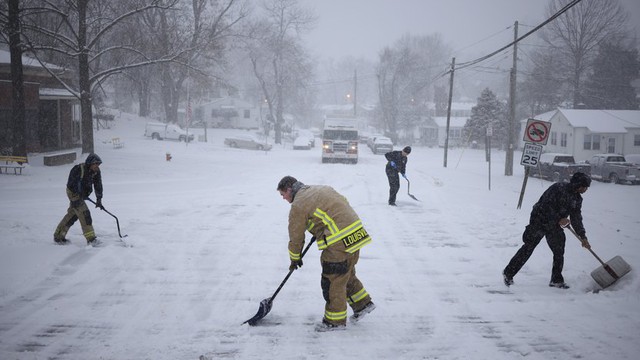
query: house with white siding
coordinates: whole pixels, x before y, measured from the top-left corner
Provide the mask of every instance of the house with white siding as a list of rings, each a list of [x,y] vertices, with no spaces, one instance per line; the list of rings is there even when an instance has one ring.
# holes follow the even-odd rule
[[[547,143],[542,152],[551,152],[572,154],[576,161],[584,161],[590,159],[594,154],[603,153],[614,153],[623,155],[632,154],[640,154],[640,110],[597,110],[575,109],[558,109],[532,117],[537,120],[547,121],[551,123],[550,131]],[[528,119],[522,119],[519,139],[521,149],[524,145],[524,130]]]
[[[263,121],[266,120],[266,109],[261,109],[258,105],[233,97],[227,96],[212,100],[212,101],[194,106],[193,120],[195,124],[205,122],[208,127],[223,128],[258,129]]]

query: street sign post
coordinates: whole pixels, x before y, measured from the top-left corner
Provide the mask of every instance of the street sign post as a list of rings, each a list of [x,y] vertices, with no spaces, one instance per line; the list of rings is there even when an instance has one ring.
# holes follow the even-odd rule
[[[527,182],[531,168],[539,166],[539,160],[543,149],[543,145],[546,145],[550,132],[551,126],[551,122],[533,119],[528,119],[525,129],[523,139],[525,145],[522,152],[521,165],[525,166],[525,170],[523,182],[517,208],[520,209],[522,204]]]

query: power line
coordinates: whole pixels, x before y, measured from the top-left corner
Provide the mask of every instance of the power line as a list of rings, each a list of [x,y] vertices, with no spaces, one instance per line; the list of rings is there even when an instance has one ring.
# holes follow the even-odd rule
[[[456,66],[455,70],[460,70],[478,63],[494,56],[495,55],[521,41],[541,28],[545,25],[554,20],[568,10],[583,0],[573,0],[545,21],[514,41],[495,51],[489,54],[474,60],[467,62],[460,63]],[[449,70],[453,71],[454,69]]]

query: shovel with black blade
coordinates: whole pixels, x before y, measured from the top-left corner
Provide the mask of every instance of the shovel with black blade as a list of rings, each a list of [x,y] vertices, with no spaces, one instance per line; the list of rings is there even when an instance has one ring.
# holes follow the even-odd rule
[[[126,247],[131,247],[131,245],[127,244],[123,239],[123,238],[129,236],[127,235],[122,235],[121,232],[118,218],[113,214],[105,209],[103,205],[99,208],[114,218],[116,221],[117,228],[120,242]],[[95,201],[93,201],[90,197],[86,199],[95,205],[97,205]]]
[[[623,276],[632,270],[631,269],[630,265],[623,260],[620,256],[616,256],[607,262],[606,263],[590,248],[588,249],[601,264],[601,266],[591,272],[592,277],[603,289],[613,284]],[[566,226],[578,239],[582,241],[580,237],[570,225]]]
[[[247,323],[251,326],[254,326],[270,312],[274,300],[277,295],[292,274],[295,269],[291,269],[286,276],[272,296],[261,301],[257,313],[250,319],[242,323],[243,324]],[[308,244],[305,248],[301,255],[301,260],[315,241],[315,236],[311,238]]]

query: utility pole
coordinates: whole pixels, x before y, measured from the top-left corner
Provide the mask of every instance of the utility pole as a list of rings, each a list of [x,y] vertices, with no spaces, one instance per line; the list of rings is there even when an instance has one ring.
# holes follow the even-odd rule
[[[452,100],[453,84],[454,75],[455,61],[455,57],[453,57],[452,60],[451,68],[449,94],[447,114],[446,129],[444,148],[444,166],[446,169],[447,165],[448,146],[449,134],[450,123],[451,109]]]
[[[510,96],[509,111],[508,132],[505,166],[505,176],[513,176],[513,160],[516,135],[515,134],[515,127],[516,118],[515,120],[516,104],[516,84],[517,62],[517,49],[518,27],[518,21],[515,21],[514,26],[514,40],[513,65],[510,74]]]
[[[354,79],[353,98],[353,113],[354,117],[357,117],[357,69],[355,69],[354,72]]]

